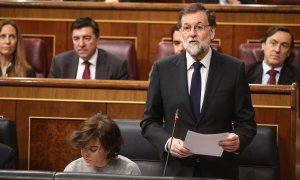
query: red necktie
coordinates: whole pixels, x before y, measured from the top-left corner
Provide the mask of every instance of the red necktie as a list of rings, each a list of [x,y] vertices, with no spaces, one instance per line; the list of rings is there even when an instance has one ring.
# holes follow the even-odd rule
[[[84,63],[85,67],[84,71],[83,72],[82,79],[90,79],[90,68],[89,70],[90,63],[87,61],[82,62]]]
[[[277,71],[272,68],[272,69],[267,72],[270,76],[267,82],[267,84],[276,84],[276,78],[275,78],[278,71]]]

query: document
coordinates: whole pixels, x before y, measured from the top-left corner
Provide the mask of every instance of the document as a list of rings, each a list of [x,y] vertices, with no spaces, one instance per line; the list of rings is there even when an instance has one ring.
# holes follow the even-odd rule
[[[188,131],[184,142],[184,146],[189,149],[195,154],[203,155],[216,156],[220,157],[222,155],[223,151],[222,147],[218,145],[218,142],[221,140],[226,139],[229,133],[211,134],[202,134],[191,131]]]

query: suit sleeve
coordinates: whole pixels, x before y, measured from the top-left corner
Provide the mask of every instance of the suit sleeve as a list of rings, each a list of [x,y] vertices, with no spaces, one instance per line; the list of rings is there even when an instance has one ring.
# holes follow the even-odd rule
[[[128,64],[126,60],[124,60],[121,65],[120,69],[117,76],[118,76],[117,79],[120,80],[125,80],[129,79],[128,66]]]
[[[57,59],[54,57],[52,60],[50,70],[48,76],[48,78],[60,78],[57,76],[56,63]]]
[[[234,133],[235,133],[239,136],[240,140],[240,150],[243,150],[251,141],[256,134],[256,124],[254,120],[254,111],[251,100],[250,91],[249,85],[245,74],[245,67],[244,63],[241,63],[239,67],[238,75],[236,80],[235,95],[235,114],[234,129]]]
[[[152,72],[150,76],[150,82],[148,91],[147,100],[144,111],[144,118],[141,123],[142,130],[142,134],[158,151],[161,157],[163,155],[164,151],[165,144],[170,137],[171,135],[164,129],[163,124],[163,113],[164,115],[163,108],[163,100],[161,95],[160,86],[160,79],[157,64],[153,64]]]

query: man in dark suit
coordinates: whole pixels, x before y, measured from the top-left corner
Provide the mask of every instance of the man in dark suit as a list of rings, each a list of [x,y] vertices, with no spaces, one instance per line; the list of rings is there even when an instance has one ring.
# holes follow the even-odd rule
[[[273,71],[275,72],[274,77],[275,75],[274,84],[289,84],[293,82],[300,82],[300,70],[289,63],[288,59],[293,49],[294,45],[294,39],[291,33],[288,28],[280,26],[275,26],[269,28],[264,36],[261,41],[262,44],[262,48],[264,52],[264,57],[263,61],[252,64],[246,66],[246,75],[247,73],[249,83],[256,84],[273,84],[273,83],[268,80],[272,78],[270,72]]]
[[[127,62],[126,60],[122,60],[111,54],[101,49],[97,49],[98,38],[100,33],[98,25],[95,21],[88,17],[82,17],[84,18],[79,18],[74,21],[71,26],[72,33],[72,37],[74,50],[69,51],[62,53],[58,55],[53,58],[52,63],[49,74],[48,78],[63,78],[86,79],[104,79],[121,80],[128,79],[129,75],[128,76]]]
[[[16,169],[16,163],[15,154],[14,150],[10,147],[4,144],[0,143],[0,169]]]
[[[176,55],[157,61],[153,66],[153,71],[151,74],[147,100],[144,112],[144,118],[141,124],[143,136],[154,145],[157,149],[164,165],[167,155],[167,151],[170,151],[170,157],[167,165],[166,172],[166,176],[190,176],[233,179],[238,179],[238,152],[243,150],[250,142],[256,133],[256,124],[254,120],[254,110],[251,103],[250,92],[245,73],[244,64],[240,61],[236,59],[217,52],[210,47],[211,40],[214,38],[216,22],[214,13],[209,11],[200,3],[195,3],[189,5],[180,12],[178,25],[180,26],[183,41],[186,51]],[[184,140],[188,130],[199,133],[208,134],[230,132],[227,138],[218,142],[224,151],[221,157],[194,154],[184,146]],[[174,113],[178,109],[179,113],[179,117],[176,124],[173,140],[171,144],[171,138],[174,122]],[[195,88],[200,78],[200,89]],[[200,70],[195,67],[201,63]],[[199,77],[197,83],[195,84],[197,77]]]

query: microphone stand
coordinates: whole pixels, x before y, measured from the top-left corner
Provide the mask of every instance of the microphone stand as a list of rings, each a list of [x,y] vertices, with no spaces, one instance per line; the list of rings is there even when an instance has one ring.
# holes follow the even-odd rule
[[[167,147],[168,151],[165,165],[164,167],[163,176],[165,176],[167,166],[170,154],[170,150],[172,146],[172,142],[174,137],[174,133],[176,125],[177,120],[179,119],[179,115],[178,114],[179,110],[177,109],[175,113],[174,123],[172,131],[171,138],[170,146],[169,146],[170,148]]]

